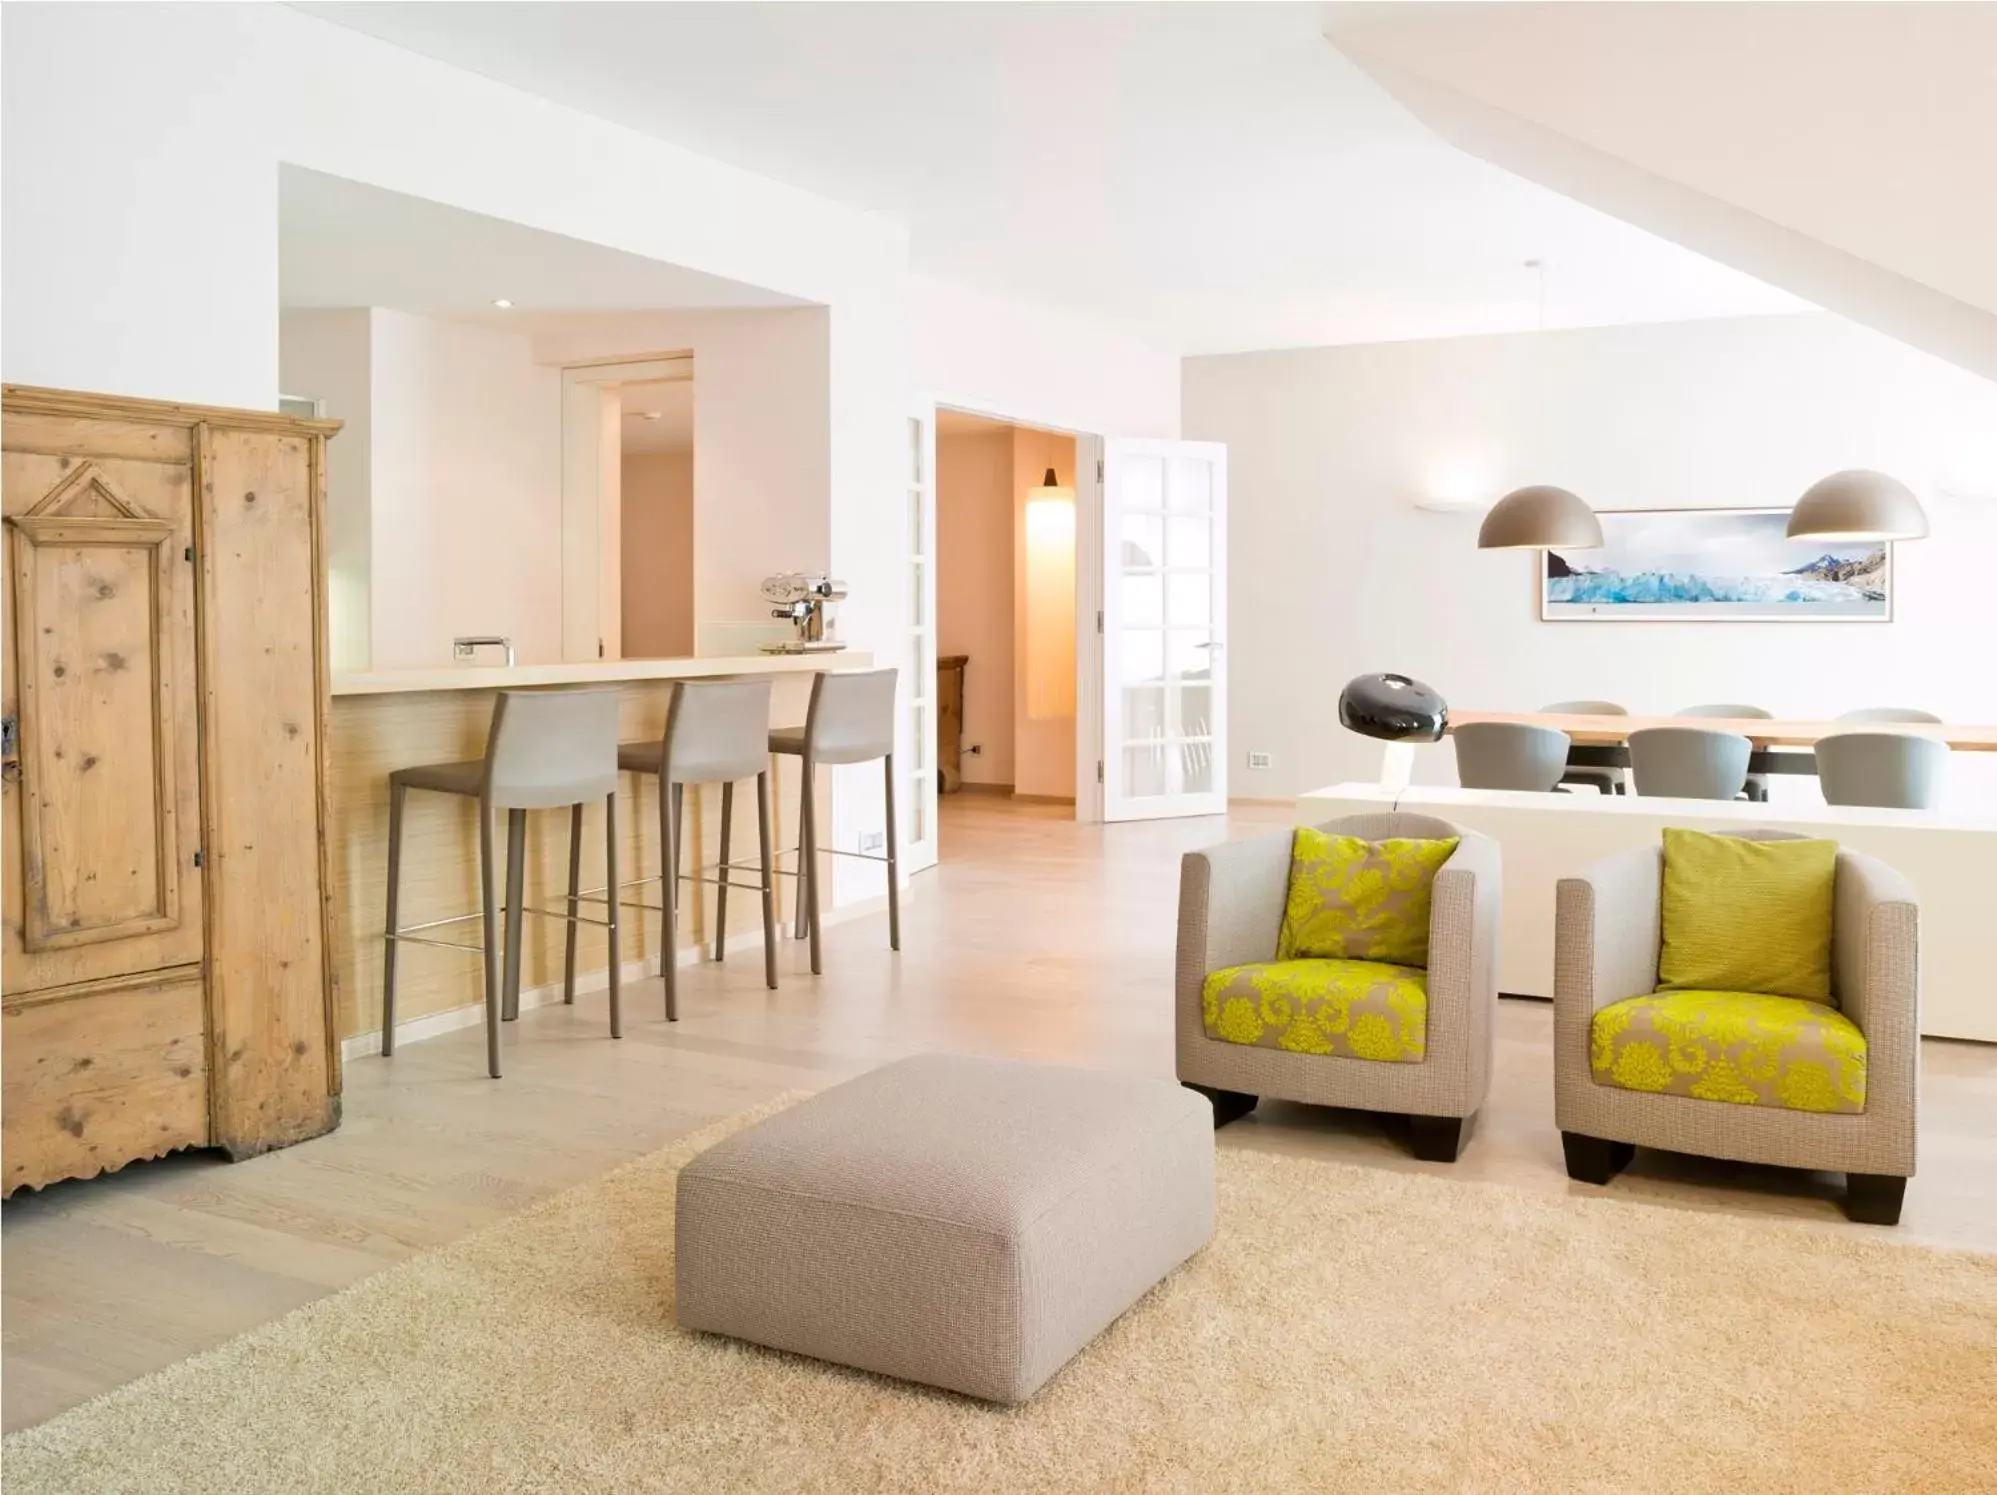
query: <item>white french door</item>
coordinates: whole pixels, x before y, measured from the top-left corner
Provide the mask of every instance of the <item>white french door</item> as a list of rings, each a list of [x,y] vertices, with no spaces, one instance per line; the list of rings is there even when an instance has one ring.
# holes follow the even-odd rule
[[[937,864],[936,576],[935,471],[935,406],[919,405],[908,418],[903,535],[907,558],[910,610],[909,645],[905,655],[906,728],[897,787],[901,862],[910,874]]]
[[[1227,798],[1226,695],[1226,449],[1222,443],[1102,439],[1093,508],[1100,512],[1100,669],[1086,694],[1100,696],[1099,778],[1101,819],[1114,821],[1223,813]]]

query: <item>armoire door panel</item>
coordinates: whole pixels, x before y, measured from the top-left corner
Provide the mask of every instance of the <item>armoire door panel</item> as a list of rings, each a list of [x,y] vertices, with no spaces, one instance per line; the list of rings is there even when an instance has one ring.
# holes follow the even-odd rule
[[[5,880],[4,954],[9,992],[22,992],[186,964],[200,960],[205,944],[201,875],[193,866],[199,833],[190,467],[177,463],[16,451],[17,425],[10,417],[3,471],[11,606],[6,611],[4,711],[18,729],[4,794]]]
[[[320,832],[323,739],[322,622],[311,603],[321,566],[316,463],[302,436],[217,426],[197,430],[198,460],[202,473],[203,717],[211,938],[210,993],[214,1143],[238,1156],[324,1132],[337,1119],[336,1053],[332,1047]]]

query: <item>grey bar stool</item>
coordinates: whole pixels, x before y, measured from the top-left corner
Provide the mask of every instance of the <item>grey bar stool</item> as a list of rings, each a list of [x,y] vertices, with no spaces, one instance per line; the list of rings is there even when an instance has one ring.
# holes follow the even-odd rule
[[[1753,743],[1744,736],[1705,729],[1671,727],[1643,729],[1632,733],[1629,741],[1636,792],[1641,796],[1733,800],[1739,796],[1746,780]]]
[[[661,904],[639,905],[662,913],[665,939],[661,959],[667,1020],[677,1021],[677,982],[679,883],[683,880],[717,885],[714,960],[725,958],[727,891],[733,885],[762,892],[766,986],[777,988],[772,837],[767,747],[771,694],[769,679],[677,682],[669,700],[665,731],[659,741],[621,744],[617,753],[619,769],[658,777],[660,788]],[[681,872],[685,785],[721,784],[720,860],[711,879],[698,864],[690,877]],[[734,788],[737,780],[756,780],[761,876],[757,884],[734,884],[730,854]],[[643,877],[623,885],[629,888],[654,881]]]
[[[1724,720],[1769,720],[1774,716],[1771,711],[1754,705],[1722,703],[1700,705],[1682,708],[1672,714],[1679,717]],[[1767,803],[1769,796],[1769,785],[1767,774],[1750,772],[1746,775],[1744,786],[1748,800]]]
[[[1559,783],[1598,787],[1603,794],[1619,794],[1627,791],[1626,767],[1579,766],[1567,768]],[[1582,699],[1551,703],[1538,708],[1542,714],[1560,715],[1629,716],[1627,708],[1617,703],[1607,701]],[[1627,749],[1611,749],[1621,761],[1626,762]]]
[[[1571,740],[1566,732],[1533,724],[1491,722],[1465,724],[1452,731],[1460,785],[1465,788],[1552,792],[1566,773]]]
[[[1928,809],[1938,806],[1950,751],[1947,744],[1913,733],[1849,732],[1821,738],[1815,746],[1819,780],[1825,801],[1830,805]]]
[[[1841,713],[1834,720],[1839,722],[1868,723],[1942,724],[1943,718],[1933,713],[1916,708],[1876,707],[1855,709]]]
[[[600,798],[605,806],[606,867],[610,885],[617,884],[616,818],[618,691],[592,690],[499,692],[483,759],[405,768],[390,774],[388,881],[385,938],[382,1053],[393,1054],[397,948],[405,942],[465,950],[483,956],[489,1074],[500,1078],[499,1022],[518,1017],[522,912],[565,919],[568,925],[564,1001],[573,1003],[577,923],[599,924],[608,930],[610,1032],[621,1038],[619,929],[615,904],[601,922],[578,915],[580,848],[584,806]],[[403,811],[407,791],[413,788],[478,799],[482,911],[401,927],[398,916]],[[569,888],[566,914],[523,908],[526,811],[565,807],[571,809]],[[503,933],[496,881],[497,813],[503,809],[509,817]],[[418,932],[481,919],[484,934],[479,945],[428,937]],[[504,979],[499,964],[503,938]]]
[[[778,873],[799,878],[797,938],[809,935],[811,973],[821,974],[818,861],[820,852],[887,864],[891,949],[899,951],[898,853],[894,761],[896,670],[821,672],[815,676],[805,726],[770,730],[768,752],[802,757],[798,869]],[[886,817],[885,856],[820,847],[817,834],[815,768],[875,761],[884,760]]]

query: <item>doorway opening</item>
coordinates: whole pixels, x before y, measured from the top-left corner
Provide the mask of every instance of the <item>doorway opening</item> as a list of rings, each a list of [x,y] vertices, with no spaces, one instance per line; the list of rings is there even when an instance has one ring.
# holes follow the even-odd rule
[[[619,541],[621,648],[624,658],[662,658],[694,655],[694,385],[690,379],[636,381],[621,385]]]
[[[1077,797],[1078,660],[1076,468],[1079,442],[1076,435],[944,408],[936,418],[936,671],[938,790],[958,807],[980,796],[1055,807],[1073,807]]]

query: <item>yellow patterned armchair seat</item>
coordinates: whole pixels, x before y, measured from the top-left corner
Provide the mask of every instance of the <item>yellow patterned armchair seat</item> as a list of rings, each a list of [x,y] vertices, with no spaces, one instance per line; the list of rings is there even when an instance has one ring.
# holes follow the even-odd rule
[[[1851,1019],[1824,1004],[1790,997],[1733,992],[1680,990],[1629,998],[1596,1011],[1591,1022],[1591,1066],[1596,1082],[1634,1091],[1809,1112],[1858,1114],[1865,1109],[1866,1039]]]
[[[1830,905],[1828,989],[1823,1000],[1726,990],[1674,989],[1661,971],[1666,853],[1656,846],[1619,853],[1558,882],[1556,907],[1554,991],[1555,1109],[1570,1177],[1590,1184],[1608,1184],[1641,1147],[1846,1176],[1846,1213],[1864,1223],[1897,1223],[1907,1180],[1915,1171],[1919,1049],[1918,906],[1909,881],[1882,862],[1844,847],[1836,850]],[[1752,841],[1800,840],[1789,832],[1758,829],[1727,833]]]
[[[1203,990],[1202,1020],[1209,1038],[1305,1054],[1332,1055],[1371,1061],[1419,1063],[1426,1054],[1427,976],[1425,969],[1352,959],[1293,959],[1233,966],[1207,975]]]
[[[1426,951],[1401,954],[1384,938],[1343,958],[1300,958],[1291,902],[1293,833],[1285,831],[1188,852],[1182,862],[1175,1017],[1178,1078],[1214,1101],[1217,1125],[1247,1114],[1262,1098],[1404,1115],[1417,1157],[1454,1161],[1488,1092],[1494,1045],[1500,881],[1497,843],[1440,818],[1385,811],[1345,817],[1315,829],[1371,843],[1456,841],[1429,878]]]

